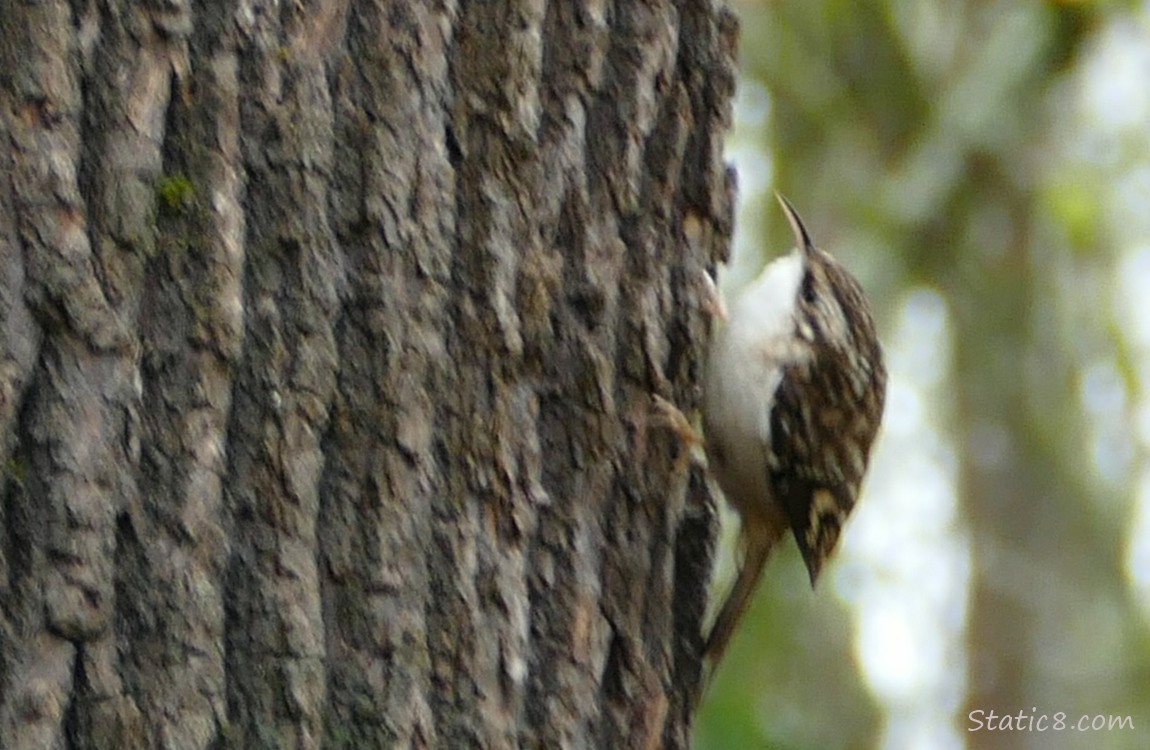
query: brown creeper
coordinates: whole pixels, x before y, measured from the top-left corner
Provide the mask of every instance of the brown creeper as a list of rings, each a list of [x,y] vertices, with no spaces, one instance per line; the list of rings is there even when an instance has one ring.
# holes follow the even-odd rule
[[[706,369],[703,411],[704,437],[709,467],[723,492],[742,518],[744,560],[730,595],[719,614],[707,642],[707,655],[716,665],[759,580],[765,561],[788,529],[792,531],[814,585],[857,498],[884,406],[886,375],[869,305],[858,282],[829,254],[814,247],[798,214],[785,198],[778,197],[796,238],[797,249],[769,264],[730,309],[728,321],[715,332]]]

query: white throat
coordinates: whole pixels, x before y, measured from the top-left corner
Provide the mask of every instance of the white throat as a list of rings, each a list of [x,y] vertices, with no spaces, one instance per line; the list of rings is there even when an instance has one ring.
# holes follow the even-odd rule
[[[767,341],[777,337],[790,338],[793,334],[795,322],[794,315],[796,301],[804,271],[804,258],[800,250],[794,251],[769,263],[758,276],[742,293],[730,311],[727,335],[743,342],[750,340]]]

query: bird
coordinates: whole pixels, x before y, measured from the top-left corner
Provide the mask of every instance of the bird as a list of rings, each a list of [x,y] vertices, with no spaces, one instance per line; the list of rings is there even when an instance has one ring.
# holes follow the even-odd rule
[[[742,563],[729,594],[705,638],[704,657],[714,666],[719,662],[756,589],[767,559],[790,530],[803,558],[813,588],[837,544],[843,526],[855,506],[884,410],[887,374],[871,308],[859,282],[831,255],[815,246],[798,212],[785,197],[775,194],[793,232],[796,248],[769,263],[733,304],[713,303],[707,306],[722,312],[713,331],[704,371],[701,438],[709,471],[741,520]]]

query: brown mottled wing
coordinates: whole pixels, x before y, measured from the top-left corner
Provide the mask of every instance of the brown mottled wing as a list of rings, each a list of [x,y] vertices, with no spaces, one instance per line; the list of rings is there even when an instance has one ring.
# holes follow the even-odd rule
[[[839,305],[856,313],[846,316],[847,336],[830,336],[816,327],[828,318],[810,307],[814,299],[801,293],[798,306],[800,336],[811,346],[811,356],[786,367],[772,407],[768,468],[776,499],[784,508],[813,585],[835,547],[842,527],[855,504],[882,413],[886,377],[872,322],[858,285],[831,260],[827,279]]]

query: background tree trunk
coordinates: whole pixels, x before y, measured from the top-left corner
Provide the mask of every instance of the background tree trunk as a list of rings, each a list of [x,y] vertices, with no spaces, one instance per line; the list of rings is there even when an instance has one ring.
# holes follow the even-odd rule
[[[733,89],[734,20],[716,2],[475,2],[200,0],[9,0],[0,14],[0,254],[0,416],[3,457],[0,553],[0,738],[14,748],[399,747],[686,747],[698,668],[698,632],[713,528],[699,471],[682,469],[674,439],[649,419],[653,392],[692,408],[709,323],[697,304],[696,274],[725,255],[731,231],[731,183],[721,156]]]

